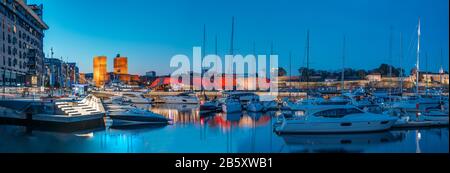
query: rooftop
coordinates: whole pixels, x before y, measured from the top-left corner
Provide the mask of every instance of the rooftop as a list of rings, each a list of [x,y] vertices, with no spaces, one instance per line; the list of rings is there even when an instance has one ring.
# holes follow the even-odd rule
[[[25,9],[26,9],[29,14],[36,20],[37,20],[40,25],[45,29],[49,29],[48,25],[44,22],[43,21],[32,9],[28,6],[24,0],[14,0]]]

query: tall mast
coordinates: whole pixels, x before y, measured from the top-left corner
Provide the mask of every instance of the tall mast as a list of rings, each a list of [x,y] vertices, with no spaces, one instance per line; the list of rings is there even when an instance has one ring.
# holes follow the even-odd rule
[[[442,75],[444,74],[443,65],[443,50],[441,47],[440,55],[442,56],[440,58],[441,60],[440,59],[441,63],[440,61],[441,65],[439,72],[440,74],[440,83],[442,88],[443,84]]]
[[[392,67],[393,63],[392,58],[392,50],[393,42],[392,29],[392,25],[390,28],[389,45],[389,58],[388,56],[389,60],[388,59],[389,63],[389,75],[388,73],[389,79],[389,83],[393,82],[392,81]],[[389,85],[389,97],[392,93],[392,89]]]
[[[203,44],[202,53],[202,57],[205,57],[206,55],[206,24],[204,24],[203,29]]]
[[[218,67],[218,61],[216,60],[215,68],[216,74],[214,77],[214,81],[219,80],[217,77],[218,74],[219,76]],[[216,34],[215,37],[215,55],[218,56],[218,39]],[[214,91],[216,89],[215,87],[217,87],[218,86],[214,86],[214,87]]]
[[[292,62],[291,64],[292,58],[292,53],[290,50],[289,55],[289,79],[290,83],[289,96],[291,99],[292,95],[291,97],[292,82],[292,65],[291,67]]]
[[[230,50],[230,55],[234,55],[234,27],[235,17],[233,16],[232,18],[231,33]],[[234,92],[236,89],[234,82],[234,75],[232,69],[233,64],[231,62],[229,68],[230,71],[233,83],[232,82],[233,90]]]
[[[401,32],[400,33],[400,75],[399,73],[400,79],[400,93],[402,97],[403,94],[403,70],[402,66],[403,60],[403,36]]]
[[[420,65],[419,67],[420,53],[420,43],[421,29],[420,22],[420,18],[419,16],[418,25],[418,41],[417,50],[416,67],[416,95],[419,95],[419,69]]]
[[[429,76],[428,73],[429,75],[428,68],[428,52],[426,52],[425,57],[425,74],[427,74],[427,78],[425,78],[426,85],[425,88],[426,86],[425,91],[426,95],[428,95],[428,86],[429,82],[428,80]]]
[[[345,55],[346,51],[345,53],[346,45],[346,37],[344,34],[343,43],[343,50],[342,63],[342,67],[341,82],[341,95],[344,91],[345,87],[345,79],[344,81],[345,73]]]
[[[309,85],[309,57],[310,51],[309,53],[310,49],[310,41],[309,28],[307,31],[307,37],[306,52],[306,64],[307,68],[306,70],[307,80],[306,78],[307,82],[306,80],[307,86],[307,100],[309,96],[308,97]]]
[[[201,64],[203,61],[203,57],[207,56],[206,55],[206,24],[204,24],[203,31],[203,44],[202,53]],[[200,89],[201,87],[201,91],[203,91],[203,69],[201,69],[200,76],[200,80],[201,84]]]
[[[232,20],[231,31],[231,35],[230,50],[230,55],[234,55],[234,51],[233,53],[234,49],[234,21],[235,19],[233,15]]]

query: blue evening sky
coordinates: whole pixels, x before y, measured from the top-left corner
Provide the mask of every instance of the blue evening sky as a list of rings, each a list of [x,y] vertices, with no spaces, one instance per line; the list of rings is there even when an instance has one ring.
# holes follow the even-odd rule
[[[383,63],[389,62],[389,44],[390,32],[393,36],[392,63],[398,66],[400,62],[400,33],[403,32],[404,52],[405,56],[402,66],[409,69],[415,65],[415,52],[417,39],[416,30],[419,15],[422,23],[422,51],[421,68],[425,69],[425,54],[429,57],[428,70],[437,71],[441,64],[441,47],[443,51],[443,67],[448,70],[449,24],[449,0],[269,0],[147,0],[79,0],[75,1],[63,0],[28,0],[29,3],[44,3],[44,19],[50,28],[46,33],[44,51],[48,54],[52,46],[55,51],[55,56],[77,62],[81,72],[92,72],[92,57],[99,55],[108,55],[108,70],[112,71],[113,58],[118,53],[129,58],[129,71],[133,74],[142,74],[153,69],[159,75],[167,74],[176,69],[169,68],[169,61],[173,55],[182,53],[192,56],[192,46],[202,46],[203,32],[203,23],[207,28],[207,53],[214,53],[214,38],[217,34],[219,56],[229,52],[232,15],[236,17],[235,28],[235,52],[243,54],[253,53],[253,41],[258,54],[268,53],[273,40],[275,52],[280,55],[279,64],[289,70],[289,51],[293,52],[292,65],[293,74],[298,74],[296,69],[305,63],[306,29],[311,31],[311,67],[326,70],[336,70],[342,67],[343,34],[347,35],[346,66],[360,69],[372,69]]]

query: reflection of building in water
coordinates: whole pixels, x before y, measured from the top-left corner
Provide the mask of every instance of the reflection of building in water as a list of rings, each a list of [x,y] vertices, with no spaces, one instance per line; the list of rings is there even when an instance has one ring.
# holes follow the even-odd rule
[[[163,105],[159,105],[150,109],[155,113],[160,114],[164,116],[173,120],[173,123],[184,124],[199,124],[203,125],[205,124],[210,127],[220,127],[226,130],[230,129],[232,126],[245,127],[256,127],[266,125],[270,122],[271,117],[265,114],[259,113],[253,113],[243,115],[242,113],[233,114],[219,113],[209,116],[208,119],[200,117],[199,106],[197,105],[191,105],[169,104],[165,104]]]
[[[153,112],[160,114],[164,116],[173,120],[173,123],[177,123],[182,124],[192,123],[197,124],[195,123],[200,123],[200,119],[198,107],[197,105],[188,105],[170,104],[172,105],[166,104],[168,105],[158,105],[157,107],[153,108],[152,109]]]
[[[252,116],[243,116],[241,120],[239,122],[239,127],[256,127],[265,125],[270,122],[271,117],[269,116],[262,116],[262,115],[258,117]]]
[[[271,117],[266,115],[262,116],[256,116],[242,115],[241,113],[235,114],[218,113],[213,119],[210,123],[211,126],[218,126],[224,129],[225,130],[230,130],[232,126],[243,127],[251,127],[249,128],[265,125],[270,122]]]

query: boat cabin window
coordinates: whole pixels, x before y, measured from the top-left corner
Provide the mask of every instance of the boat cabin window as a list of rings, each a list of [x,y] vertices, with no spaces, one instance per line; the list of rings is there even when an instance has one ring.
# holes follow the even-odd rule
[[[335,118],[341,118],[347,115],[360,113],[364,113],[362,111],[355,108],[351,108],[347,109],[343,108],[338,108],[340,109],[332,109],[318,112],[313,115],[316,116],[320,117]]]

